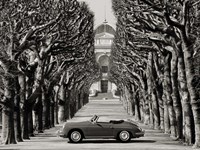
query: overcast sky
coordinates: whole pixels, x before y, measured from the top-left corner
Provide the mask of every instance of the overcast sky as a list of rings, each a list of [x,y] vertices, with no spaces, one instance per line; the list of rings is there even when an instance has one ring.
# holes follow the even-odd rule
[[[84,2],[88,3],[88,4],[90,8],[92,12],[93,10],[95,17],[95,27],[103,23],[105,19],[105,15],[106,17],[107,22],[115,27],[116,20],[113,13],[112,8],[112,0],[77,0],[80,1],[86,1]]]

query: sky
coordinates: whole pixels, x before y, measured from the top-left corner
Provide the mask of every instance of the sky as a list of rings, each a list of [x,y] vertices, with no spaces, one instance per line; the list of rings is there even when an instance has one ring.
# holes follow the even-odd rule
[[[106,19],[108,23],[114,27],[115,27],[116,20],[112,10],[112,0],[77,0],[80,1],[85,1],[89,6],[91,11],[93,11],[95,16],[95,23],[94,21],[95,27],[103,23],[105,19],[105,15],[106,17]]]

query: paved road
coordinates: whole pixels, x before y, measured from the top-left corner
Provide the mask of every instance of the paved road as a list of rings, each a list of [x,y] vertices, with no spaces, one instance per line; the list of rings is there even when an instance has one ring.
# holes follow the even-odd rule
[[[99,150],[190,150],[193,148],[186,146],[184,146],[177,141],[173,141],[168,135],[164,134],[157,130],[151,130],[148,126],[140,125],[146,132],[145,136],[138,139],[134,139],[129,143],[120,143],[115,140],[83,140],[83,142],[79,144],[68,143],[68,140],[60,137],[56,137],[56,132],[62,125],[58,125],[54,128],[45,131],[45,133],[39,134],[34,137],[31,137],[31,140],[27,140],[14,145],[0,145],[0,149],[25,150],[33,149],[42,150]],[[103,120],[111,118],[122,119],[129,119],[127,118],[134,119],[127,115],[120,102],[116,99],[104,100],[100,100],[91,100],[89,104],[85,105],[76,115],[71,121],[80,121],[88,119],[95,114],[100,115]]]

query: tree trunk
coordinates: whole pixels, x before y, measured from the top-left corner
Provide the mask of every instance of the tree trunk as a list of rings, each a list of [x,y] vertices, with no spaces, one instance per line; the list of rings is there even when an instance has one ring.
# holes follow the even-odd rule
[[[163,92],[163,89],[162,84],[161,84],[157,81],[155,82],[156,86],[155,89],[156,87],[155,93],[156,91],[157,100],[157,104],[159,111],[159,123],[160,121],[159,126],[162,131],[163,129],[164,131],[164,109],[162,96]]]
[[[135,119],[139,121],[142,121],[141,117],[140,108],[139,94],[139,91],[135,91],[134,89],[133,96],[134,101],[135,99]],[[135,89],[134,87],[132,88]]]
[[[162,95],[164,110],[164,133],[165,133],[169,134],[170,132],[170,128],[169,113],[168,107],[167,100],[168,102],[166,91],[166,83],[164,80],[162,84],[163,84],[163,95]]]
[[[164,130],[164,110],[163,103],[162,94],[161,90],[162,92],[162,88],[159,84],[158,86],[158,82],[156,86],[157,90],[156,88],[156,93],[158,101],[158,104],[160,116],[160,129],[163,130]]]
[[[64,107],[65,111],[64,113],[66,117],[66,120],[71,119],[71,111],[70,108],[71,110],[70,105],[71,101],[70,103],[71,97],[70,99],[71,95],[70,97],[71,90],[66,90],[66,99]]]
[[[80,92],[76,91],[74,94],[75,102],[75,110],[74,115],[79,109],[79,101],[80,103],[79,98],[79,94],[78,93]],[[76,94],[75,95],[75,93],[76,93]]]
[[[85,92],[82,91],[80,95],[80,108],[82,108],[84,104],[84,98]]]
[[[76,97],[74,96],[75,94],[75,90],[73,90],[75,89],[71,90],[69,95],[70,105],[70,118],[73,118],[76,112]]]
[[[50,96],[49,93],[46,91],[44,91],[44,104],[43,113],[44,117],[43,115],[44,119],[44,127],[45,129],[49,129],[50,127],[50,103],[51,99],[50,101],[51,94]]]
[[[89,101],[89,93],[85,93],[84,96],[84,105],[88,103]]]
[[[25,75],[19,75],[18,78],[20,86],[20,95],[21,103],[23,104],[22,109],[22,133],[23,139],[31,139],[29,138],[28,123],[28,112],[27,108],[28,109],[27,107],[28,103],[26,99],[26,79]]]
[[[176,137],[176,118],[173,106],[173,100],[171,96],[172,92],[171,82],[170,69],[170,63],[171,59],[170,54],[168,51],[166,55],[164,58],[164,64],[165,62],[164,69],[164,93],[166,96],[167,103],[169,116],[170,121],[170,125],[171,137]]]
[[[22,119],[23,123],[22,125],[23,133],[23,139],[31,139],[29,137],[28,124],[28,114],[26,109],[28,108],[24,108],[23,109],[23,121]],[[27,106],[25,103],[25,107]]]
[[[40,94],[38,98],[38,107],[37,111],[38,125],[38,130],[37,128],[38,132],[39,133],[43,133],[44,128],[43,117],[43,97],[44,93],[43,95],[41,88],[40,90]]]
[[[46,115],[46,120],[49,127],[50,129],[50,127],[54,127],[55,126],[54,123],[54,115],[55,101],[54,102],[55,96],[54,88],[56,80],[56,79],[54,80],[49,82],[48,87],[46,93],[46,98],[44,99],[47,99],[46,103],[48,107],[48,111]]]
[[[152,94],[151,94],[153,113],[154,125],[154,129],[160,129],[160,116],[159,107],[157,94],[156,90],[157,90],[156,84],[157,85],[156,81],[157,79],[156,69],[154,64],[153,63],[154,58],[154,54],[152,54],[152,62],[151,66],[152,70],[151,69],[152,76],[151,81],[152,79]]]
[[[58,109],[58,117],[59,123],[65,122],[66,121],[65,114],[65,108],[64,104],[65,106],[66,94],[66,90],[63,84],[62,84],[59,90],[59,94],[58,98],[59,96]]]
[[[50,127],[55,127],[55,112],[54,114],[55,110],[55,104],[53,100],[51,100],[50,107]],[[54,97],[54,96],[53,95],[53,97]]]
[[[122,92],[120,93],[122,93],[121,97],[120,101],[121,100],[124,110],[126,108],[125,103],[125,99],[124,101],[125,97],[125,87],[123,86]]]
[[[124,86],[123,99],[123,104],[124,108],[128,114],[128,106],[127,93],[127,88],[128,87]]]
[[[127,107],[126,105],[127,113],[132,116],[133,115],[132,104],[131,100],[132,101],[130,90],[131,90],[131,89],[126,87],[126,91],[125,89],[126,95],[125,93],[126,97],[126,99]],[[131,85],[127,85],[128,87]]]
[[[27,117],[28,121],[28,131],[30,136],[34,136],[34,132],[33,121],[33,115],[32,113],[33,103],[30,102],[26,100],[27,102],[27,109],[24,110],[27,110],[28,118]],[[32,88],[34,79],[33,76],[29,76],[28,79],[27,83],[26,86],[27,84],[26,95],[27,99],[31,96],[32,92]]]
[[[147,85],[148,91],[147,89],[148,93],[148,97],[147,95],[148,100],[149,110],[150,119],[149,122],[150,120],[150,124],[153,128],[154,124],[154,117],[152,107],[153,107],[152,104],[152,94],[153,90],[152,77],[152,66],[153,68],[152,63],[153,63],[152,60],[153,62],[152,58],[152,54],[151,51],[148,55],[148,65],[146,74],[147,78]]]
[[[139,88],[140,92],[138,93],[138,97],[140,108],[141,119],[144,123],[145,124],[149,124],[150,122],[150,111],[148,99],[148,87],[147,89],[148,85],[148,83],[146,80],[145,85],[145,87],[140,89]]]
[[[13,85],[14,87],[14,81],[12,77],[5,76],[3,79],[4,87],[4,100],[3,98],[4,106],[2,112],[2,133],[3,143],[6,144],[16,144],[15,132],[14,123],[14,90]]]
[[[195,88],[195,71],[193,63],[194,63],[193,56],[193,47],[190,45],[188,45],[184,42],[183,41],[182,48],[184,52],[185,72],[186,70],[187,85],[190,96],[192,109],[194,119],[195,127],[195,142],[194,147],[200,147],[200,113],[200,98],[199,93]]]
[[[163,72],[161,70],[161,66],[160,68],[159,63],[158,54],[156,53],[154,53],[154,58],[153,56],[155,71],[154,79],[155,83],[156,93],[158,101],[159,110],[160,116],[160,129],[163,130],[164,130],[164,109],[162,96],[163,94]],[[155,78],[156,75],[156,80]]]
[[[194,132],[191,130],[194,129],[194,120],[191,106],[190,101],[189,91],[188,90],[186,80],[185,68],[183,56],[183,53],[180,53],[178,59],[178,76],[180,87],[180,91],[181,101],[183,109],[183,115],[184,123],[183,121],[184,129],[184,133],[185,143],[188,143],[186,144],[191,145],[193,143],[192,139]]]
[[[152,109],[153,113],[153,118],[154,116],[153,120],[154,118],[154,129],[160,129],[160,118],[159,107],[157,98],[156,94],[156,90],[154,89],[153,88],[152,97],[152,103],[153,101],[152,105],[153,111]]]
[[[183,124],[182,109],[180,97],[179,93],[178,74],[178,58],[175,51],[172,52],[171,69],[171,73],[172,89],[172,95],[171,95],[173,100],[173,104],[176,116],[177,130],[177,137],[178,139],[182,139],[183,137]]]
[[[170,132],[170,127],[169,114],[167,102],[164,102],[164,133],[165,133],[169,134]],[[162,98],[165,99],[167,98]]]
[[[30,136],[34,136],[34,132],[33,119],[33,114],[32,107],[28,107],[30,108],[29,111],[28,118],[28,122],[29,126],[28,124],[29,128],[29,134]]]
[[[21,123],[21,115],[20,100],[20,87],[19,83],[18,78],[15,78],[15,84],[16,82],[15,89],[16,93],[15,94],[15,131],[16,135],[15,133],[18,142],[23,142],[22,136]]]
[[[59,124],[58,117],[58,99],[59,87],[56,86],[55,89],[55,93],[54,97],[55,107],[54,111],[55,115],[55,123],[58,124]]]
[[[78,109],[81,109],[82,105],[81,107],[81,93],[82,93],[81,91],[78,95]]]
[[[132,85],[130,85],[130,91],[129,89],[130,93],[129,91],[130,95],[130,115],[133,116],[135,115],[135,105],[134,100],[133,96],[134,98],[133,92]]]

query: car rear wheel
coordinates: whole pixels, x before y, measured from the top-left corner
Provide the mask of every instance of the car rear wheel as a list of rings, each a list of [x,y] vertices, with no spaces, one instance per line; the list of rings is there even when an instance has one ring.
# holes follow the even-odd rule
[[[129,142],[131,138],[131,136],[129,132],[125,130],[123,131],[121,131],[118,136],[118,139],[122,142]]]
[[[73,143],[77,143],[81,141],[83,137],[82,136],[81,132],[76,130],[75,130],[71,132],[69,136],[69,141]]]

